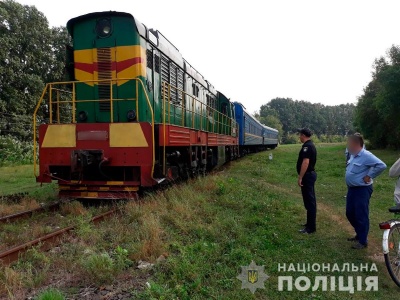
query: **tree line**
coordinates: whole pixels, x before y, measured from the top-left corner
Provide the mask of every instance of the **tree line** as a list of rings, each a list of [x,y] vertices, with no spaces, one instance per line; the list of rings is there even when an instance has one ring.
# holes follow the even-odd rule
[[[70,39],[65,27],[50,27],[47,18],[33,6],[23,5],[11,0],[0,1],[0,139],[0,165],[11,163],[29,163],[33,160],[32,147],[32,114],[47,82],[61,81],[64,77],[65,57],[65,45],[70,43]],[[45,116],[39,116],[42,120]]]
[[[313,130],[319,137],[328,138],[328,141],[337,141],[342,137],[355,131],[361,132],[372,148],[400,148],[400,123],[399,119],[400,107],[400,45],[392,45],[387,51],[385,55],[374,60],[371,73],[372,79],[364,89],[362,94],[359,98],[356,105],[348,104],[333,106],[325,106],[321,104],[314,104],[303,101],[295,101],[289,98],[276,98],[261,106],[260,111],[254,114],[262,123],[280,130],[282,143],[293,143],[296,139],[292,134],[297,127],[306,126]]]
[[[306,127],[310,128],[319,139],[327,142],[342,141],[345,136],[349,133],[354,132],[355,128],[353,122],[354,120],[355,104],[345,104],[334,106],[328,106],[318,103],[315,104],[305,101],[294,100],[290,98],[275,98],[260,107],[260,111],[255,113],[256,118],[268,126],[279,129],[282,143],[292,143],[297,141],[298,139],[295,135],[297,128]]]

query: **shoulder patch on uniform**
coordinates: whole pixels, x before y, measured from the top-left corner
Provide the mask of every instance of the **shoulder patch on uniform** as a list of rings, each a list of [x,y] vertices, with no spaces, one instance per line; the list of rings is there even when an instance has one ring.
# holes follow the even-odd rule
[[[303,147],[303,152],[307,152],[308,151],[308,147]]]

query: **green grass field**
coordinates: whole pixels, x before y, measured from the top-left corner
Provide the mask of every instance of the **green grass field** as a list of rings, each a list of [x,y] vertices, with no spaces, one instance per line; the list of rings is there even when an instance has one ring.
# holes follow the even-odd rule
[[[375,182],[371,204],[371,228],[369,249],[351,250],[351,244],[345,240],[354,234],[345,217],[345,196],[344,170],[345,166],[344,145],[318,144],[317,182],[316,187],[318,206],[317,232],[312,235],[302,235],[297,232],[306,219],[295,170],[295,165],[300,145],[281,146],[275,150],[254,154],[234,162],[210,176],[172,187],[167,190],[147,196],[139,203],[128,204],[123,216],[108,222],[98,228],[87,229],[85,234],[77,234],[80,240],[72,245],[66,244],[62,255],[47,254],[48,259],[55,267],[48,269],[51,276],[61,271],[72,275],[86,283],[96,285],[82,270],[79,262],[85,249],[98,253],[105,251],[110,253],[120,246],[128,251],[128,258],[134,261],[141,259],[154,262],[162,253],[168,258],[163,262],[157,263],[148,275],[149,288],[131,290],[133,299],[352,299],[398,299],[400,291],[391,280],[384,265],[381,247],[382,231],[377,227],[380,222],[393,217],[386,209],[393,204],[393,192],[395,180],[389,178],[387,169]],[[333,291],[311,290],[303,291],[278,291],[278,276],[308,276],[313,286],[316,276],[345,276],[345,286],[348,276],[379,276],[379,292],[355,291],[354,295],[343,291]],[[379,272],[308,272],[304,274],[299,272],[279,272],[278,264],[304,264],[322,263],[334,265],[376,263]],[[247,289],[241,290],[241,282],[237,279],[242,267],[249,265],[252,260],[258,265],[265,265],[265,271],[270,277],[265,283],[265,289],[256,291],[254,295]],[[387,150],[372,151],[390,166],[400,153]],[[131,267],[122,271],[138,277],[143,277],[143,272]],[[72,287],[58,287],[67,294]],[[112,273],[117,282],[120,275]],[[273,161],[267,158],[273,152]],[[16,268],[15,272],[24,272]],[[42,285],[46,284],[45,276]]]
[[[52,197],[53,201],[56,194],[55,185],[51,184],[40,187],[36,182],[33,173],[33,165],[19,165],[17,166],[8,166],[0,167],[0,197],[12,194],[21,193],[27,193],[31,196],[38,200],[43,201],[47,200],[47,199]]]
[[[158,267],[152,280],[152,285],[143,298],[168,299],[350,299],[398,299],[400,291],[388,276],[381,253],[381,231],[378,227],[378,223],[393,216],[386,211],[393,203],[394,180],[388,177],[388,170],[376,180],[374,192],[371,203],[371,225],[370,244],[368,249],[359,251],[350,249],[351,244],[345,240],[354,234],[345,217],[345,201],[346,187],[344,181],[345,160],[344,155],[344,145],[321,144],[317,146],[319,156],[317,165],[318,179],[316,186],[318,205],[318,233],[309,236],[301,235],[297,231],[305,220],[305,214],[299,189],[296,182],[295,164],[300,145],[282,146],[272,152],[275,157],[270,162],[268,158],[269,152],[255,154],[233,163],[227,169],[212,177],[199,180],[193,184],[191,197],[184,200],[187,206],[195,206],[193,216],[184,222],[180,217],[162,225],[169,236],[169,250],[172,254],[166,264]],[[316,276],[379,276],[379,292],[356,292],[351,296],[348,292],[325,292],[321,290],[301,292],[278,291],[278,276],[309,276],[313,284]],[[304,274],[278,272],[278,263],[311,263],[328,263],[341,265],[345,263],[376,263],[380,273],[334,273],[312,272]],[[236,277],[241,270],[240,266],[249,265],[253,259],[259,265],[265,265],[265,272],[271,277],[265,282],[266,290],[259,290],[253,295],[247,290],[240,290],[241,284]],[[390,151],[373,151],[390,166],[396,160],[398,153]]]

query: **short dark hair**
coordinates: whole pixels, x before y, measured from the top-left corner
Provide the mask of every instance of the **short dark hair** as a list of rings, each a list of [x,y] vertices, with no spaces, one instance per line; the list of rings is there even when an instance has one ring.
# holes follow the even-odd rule
[[[364,146],[364,140],[361,134],[359,133],[355,133],[353,134],[348,137],[349,139],[350,140],[358,144],[362,147]]]

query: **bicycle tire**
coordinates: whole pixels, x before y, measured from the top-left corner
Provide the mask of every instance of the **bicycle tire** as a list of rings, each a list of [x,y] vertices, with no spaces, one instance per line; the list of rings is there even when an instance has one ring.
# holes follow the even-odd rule
[[[387,267],[389,274],[396,285],[400,287],[400,231],[400,224],[394,224],[390,230],[388,237],[389,249],[389,253],[385,254],[384,255],[386,267]],[[391,245],[392,242],[392,247]]]

